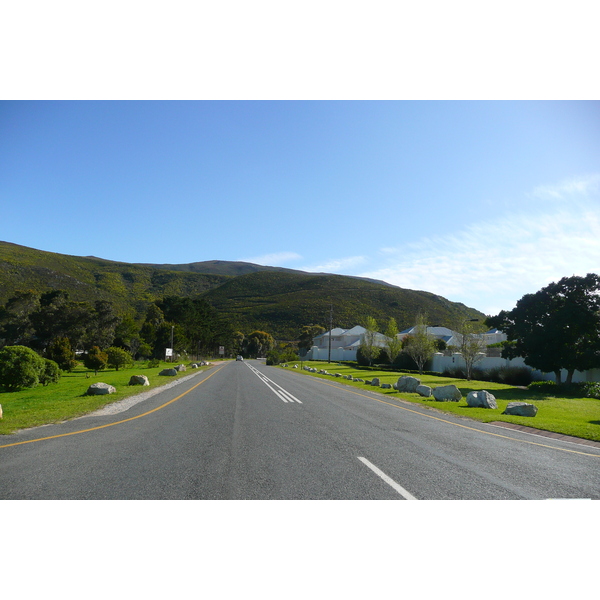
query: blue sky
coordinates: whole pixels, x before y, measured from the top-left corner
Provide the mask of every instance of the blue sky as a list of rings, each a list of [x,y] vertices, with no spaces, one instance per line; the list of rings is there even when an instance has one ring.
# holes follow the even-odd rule
[[[600,265],[600,101],[120,101],[4,101],[0,103],[0,239],[47,251],[137,263],[184,263],[216,259],[239,260],[304,270],[374,277],[402,287],[430,291],[491,314],[511,308],[520,297],[564,276],[597,272]]]

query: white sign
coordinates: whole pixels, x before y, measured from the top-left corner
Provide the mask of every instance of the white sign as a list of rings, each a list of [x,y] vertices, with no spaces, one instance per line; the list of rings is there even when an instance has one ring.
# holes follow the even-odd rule
[[[219,353],[220,355],[224,355],[225,351],[225,350],[224,346],[220,346],[219,349]]]
[[[165,352],[166,357],[172,357],[173,355],[173,349],[171,348],[167,348],[166,347]]]

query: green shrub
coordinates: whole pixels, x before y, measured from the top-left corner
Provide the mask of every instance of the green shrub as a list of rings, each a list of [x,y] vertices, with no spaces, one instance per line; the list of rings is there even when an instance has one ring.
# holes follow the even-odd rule
[[[33,350],[24,346],[7,346],[0,350],[0,385],[9,390],[17,390],[23,388],[31,388],[38,385],[40,378],[45,368],[44,360]]]
[[[77,365],[77,361],[75,359],[75,354],[72,349],[71,344],[68,338],[64,337],[54,339],[48,346],[45,352],[45,357],[57,363],[60,369],[70,372]]]
[[[557,386],[555,382],[551,380],[546,381],[535,381],[531,383],[528,387],[529,391],[535,392],[546,393],[555,393],[557,389]]]
[[[524,367],[507,366],[491,369],[485,374],[483,376],[485,381],[490,381],[515,386],[528,386],[532,381],[533,377],[531,369]]]
[[[600,382],[587,382],[581,385],[584,397],[600,399]]]
[[[148,368],[156,368],[160,366],[160,360],[158,359],[153,358],[148,361]]]
[[[118,347],[110,347],[107,351],[107,364],[112,367],[114,367],[118,371],[120,366],[132,364],[133,363],[133,359],[130,353],[123,349]]]
[[[59,366],[55,361],[48,359],[43,359],[45,364],[44,369],[39,378],[39,383],[45,386],[51,383],[58,383],[61,373]]]
[[[108,354],[100,350],[99,346],[93,346],[84,356],[83,360],[85,367],[91,370],[95,370],[96,375],[99,370],[102,370],[106,368],[108,361]]]

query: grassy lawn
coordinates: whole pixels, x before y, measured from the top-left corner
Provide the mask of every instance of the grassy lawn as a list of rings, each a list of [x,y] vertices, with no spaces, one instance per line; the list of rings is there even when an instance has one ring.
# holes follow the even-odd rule
[[[339,382],[363,390],[376,390],[392,399],[397,398],[442,412],[483,422],[502,421],[596,441],[600,441],[600,400],[591,398],[561,398],[493,382],[473,381],[427,375],[420,376],[412,374],[397,372],[363,370],[333,363],[311,361],[308,365],[318,369],[324,369],[331,373],[338,373],[368,380],[378,377],[381,383],[395,383],[401,375],[409,375],[419,378],[422,384],[434,387],[452,384],[456,385],[464,397],[458,402],[437,402],[432,398],[426,399],[415,393],[398,392],[393,389],[374,388],[363,383],[312,373],[298,369],[293,371],[306,375]],[[496,397],[498,409],[471,408],[466,404],[466,397],[469,391],[487,390]],[[501,414],[508,403],[513,401],[523,401],[536,405],[539,411],[535,417],[520,417]]]
[[[59,383],[22,390],[17,392],[0,393],[0,402],[3,412],[3,417],[0,421],[0,435],[12,433],[17,430],[52,423],[60,422],[80,416],[132,395],[150,390],[191,374],[209,368],[188,369],[173,377],[157,375],[161,370],[172,365],[164,362],[157,368],[148,368],[145,363],[139,363],[130,368],[120,368],[118,372],[110,368],[96,374],[80,366],[70,373],[63,373]],[[116,392],[109,395],[90,396],[86,394],[88,387],[95,382],[102,382],[115,386]],[[151,386],[128,386],[130,376],[139,374],[147,376]]]

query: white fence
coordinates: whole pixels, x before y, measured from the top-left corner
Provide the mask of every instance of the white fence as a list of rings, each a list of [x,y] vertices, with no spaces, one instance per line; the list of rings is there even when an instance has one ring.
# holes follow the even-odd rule
[[[437,352],[432,359],[430,371],[441,373],[448,369],[464,367],[465,363],[460,353],[445,355]],[[486,356],[477,361],[474,366],[479,369],[488,370],[503,367],[523,367],[530,368],[525,363],[523,358],[507,359]],[[331,360],[336,362],[349,361],[356,361],[356,349],[331,348]],[[593,369],[584,372],[574,371],[573,382],[600,382],[600,369]],[[326,361],[329,359],[329,349],[313,346],[304,360]],[[555,373],[545,373],[531,368],[534,380],[555,380]],[[567,373],[564,369],[561,374],[562,382],[566,381]]]
[[[465,363],[460,352],[447,356],[441,353],[436,353],[433,357],[430,370],[436,372],[442,373],[444,370],[461,367],[465,367]],[[513,359],[504,359],[500,357],[484,357],[475,363],[474,367],[480,369],[487,370],[502,367],[523,367],[530,368],[525,364],[524,359],[520,357]],[[583,372],[575,371],[573,377],[573,382],[593,382],[600,381],[600,369],[593,369]],[[545,373],[531,368],[534,380],[556,380],[555,373]],[[567,375],[567,370],[562,370],[561,376],[563,383],[566,379]]]

